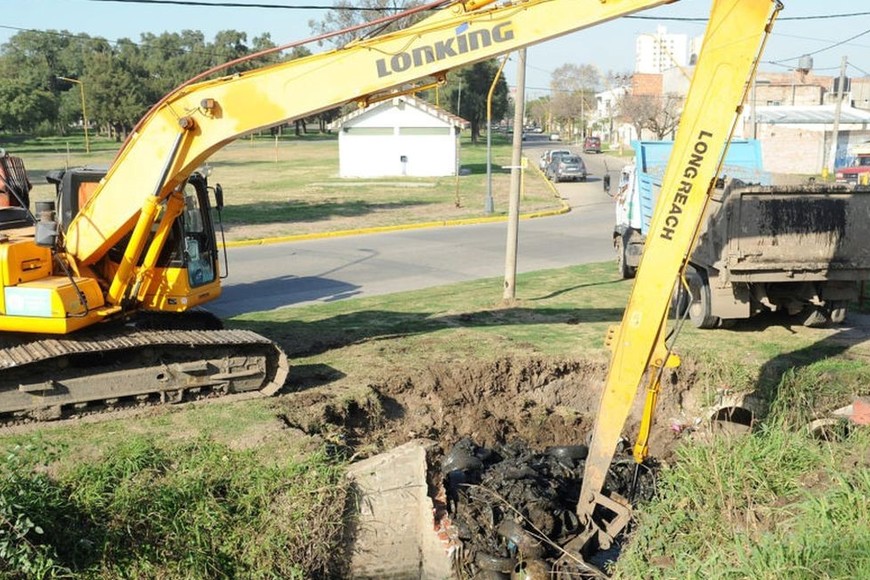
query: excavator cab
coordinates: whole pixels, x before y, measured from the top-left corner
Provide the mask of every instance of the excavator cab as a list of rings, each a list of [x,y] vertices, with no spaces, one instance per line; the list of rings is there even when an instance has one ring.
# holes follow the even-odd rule
[[[188,179],[180,193],[183,199],[182,211],[172,225],[153,269],[142,288],[137,293],[142,310],[177,312],[184,311],[216,298],[220,294],[219,279],[218,250],[212,218],[207,177],[196,171]],[[90,198],[107,172],[107,167],[89,166],[50,172],[46,179],[56,186],[59,227],[62,232]],[[130,239],[128,234],[108,252],[109,267],[113,269],[121,260]],[[165,213],[167,201],[161,203],[160,217],[154,224],[152,235],[156,232]],[[137,266],[142,266],[143,255]]]

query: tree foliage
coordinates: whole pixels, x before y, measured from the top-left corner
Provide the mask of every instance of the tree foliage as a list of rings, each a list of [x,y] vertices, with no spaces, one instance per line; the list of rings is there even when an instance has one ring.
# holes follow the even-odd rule
[[[468,121],[470,125],[472,142],[477,142],[481,133],[481,127],[485,125],[487,118],[487,99],[490,89],[498,71],[499,65],[497,60],[490,60],[476,63],[468,67],[460,69],[456,74],[456,84],[448,86],[448,100],[441,106]],[[504,75],[499,75],[491,100],[491,120],[495,122],[501,120],[509,111],[508,88]]]
[[[256,37],[249,43],[245,32],[222,30],[209,42],[200,31],[186,30],[179,33],[143,34],[138,43],[125,38],[112,43],[104,39],[72,34],[66,31],[21,31],[0,47],[0,131],[63,134],[70,125],[81,123],[84,116],[81,94],[85,94],[85,108],[90,125],[104,134],[122,138],[161,97],[186,81],[218,65],[274,47],[268,34]],[[294,51],[287,55],[273,53],[236,65],[218,74],[231,74],[302,55],[305,51]]]
[[[627,94],[619,101],[619,115],[634,126],[638,136],[642,135],[644,130],[652,132],[657,140],[661,140],[673,135],[678,125],[683,99],[680,95],[672,94],[667,94],[663,96],[655,95],[635,95]]]
[[[579,124],[579,133],[585,133],[585,119],[595,105],[595,94],[598,90],[600,83],[600,73],[594,65],[583,65],[565,64],[555,69],[551,76],[550,87],[552,91],[551,106],[551,114],[561,125],[566,127],[572,135],[576,132],[575,126]]]
[[[338,0],[332,4],[335,8],[326,12],[322,20],[308,20],[309,27],[314,34],[319,35],[336,33],[326,41],[332,46],[339,47],[372,34],[393,31],[407,26],[423,17],[422,15],[416,15],[379,26],[375,29],[375,25],[352,32],[341,32],[350,28],[403,12],[407,10],[422,5],[422,0]]]
[[[526,102],[525,115],[531,124],[540,127],[549,132],[553,130],[553,112],[552,99],[548,96],[543,96]]]

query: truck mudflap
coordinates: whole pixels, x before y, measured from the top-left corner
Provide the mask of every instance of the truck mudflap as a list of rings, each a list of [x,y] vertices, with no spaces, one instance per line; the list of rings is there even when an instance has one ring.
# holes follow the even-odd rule
[[[128,407],[171,403],[235,393],[256,392],[266,396],[274,395],[283,385],[290,370],[286,354],[274,343],[261,335],[245,330],[130,330],[119,334],[86,336],[81,338],[50,338],[13,345],[0,350],[0,424],[56,419]]]

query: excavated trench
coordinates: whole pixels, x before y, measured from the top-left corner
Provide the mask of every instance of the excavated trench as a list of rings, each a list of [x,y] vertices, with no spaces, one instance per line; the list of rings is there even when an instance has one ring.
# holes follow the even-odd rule
[[[426,490],[429,512],[435,511],[434,527],[445,530],[442,545],[451,555],[452,574],[464,578],[509,578],[511,573],[530,579],[552,571],[561,554],[559,548],[581,531],[574,513],[582,479],[587,439],[593,425],[607,362],[540,358],[503,358],[498,360],[432,364],[419,373],[398,372],[341,396],[324,389],[312,389],[290,397],[283,410],[287,423],[310,433],[319,433],[354,453],[372,455],[380,451],[386,459],[371,470],[382,480],[392,470],[390,450],[421,438],[432,442],[425,455]],[[652,466],[670,456],[685,426],[704,413],[690,389],[695,373],[686,366],[666,375],[651,438]],[[653,496],[655,467],[639,469],[636,481],[633,459],[621,452],[611,469],[606,488],[637,500]],[[380,525],[376,546],[356,544],[355,551],[395,553],[396,544],[388,539],[393,525]],[[623,434],[631,439],[636,434],[643,400],[639,395]],[[592,556],[598,567],[618,557],[618,548]],[[407,535],[408,530],[396,525],[397,533]],[[366,577],[365,571],[357,569],[355,576]]]

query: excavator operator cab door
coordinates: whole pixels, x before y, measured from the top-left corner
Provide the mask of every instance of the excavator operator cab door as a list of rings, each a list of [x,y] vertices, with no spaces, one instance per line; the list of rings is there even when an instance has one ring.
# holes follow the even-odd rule
[[[184,266],[187,270],[189,284],[192,289],[215,281],[217,273],[217,250],[215,237],[209,209],[208,190],[205,177],[198,174],[193,175],[183,189],[184,207],[179,222],[181,226],[181,244]]]

